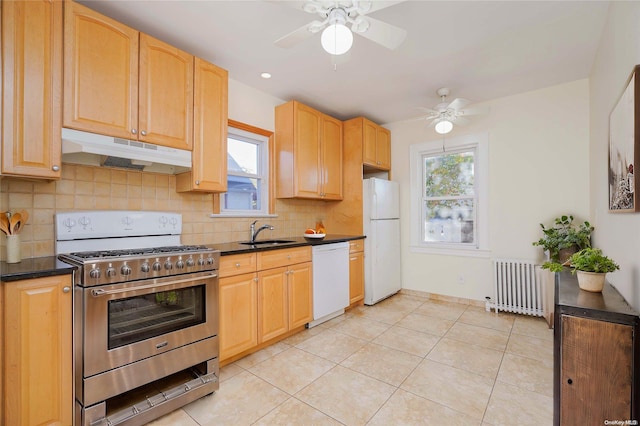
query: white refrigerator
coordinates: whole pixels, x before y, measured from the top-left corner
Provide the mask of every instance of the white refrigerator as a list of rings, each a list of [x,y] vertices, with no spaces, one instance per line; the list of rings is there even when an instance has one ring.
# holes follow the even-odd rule
[[[365,239],[365,250],[364,254],[365,262],[365,285],[364,304],[373,305],[381,300],[394,294],[401,289],[400,246],[399,201],[399,183],[376,178],[371,178],[363,180],[363,220]]]

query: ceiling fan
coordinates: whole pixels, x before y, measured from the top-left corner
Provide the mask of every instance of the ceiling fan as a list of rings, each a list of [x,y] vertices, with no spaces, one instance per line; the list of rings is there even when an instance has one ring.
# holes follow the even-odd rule
[[[450,88],[439,88],[436,93],[441,98],[441,102],[432,109],[420,107],[418,109],[427,113],[427,115],[417,119],[424,119],[431,120],[429,127],[434,127],[436,132],[440,134],[444,134],[448,133],[453,129],[453,125],[467,125],[470,121],[465,117],[473,115],[483,114],[488,112],[488,108],[465,108],[472,102],[463,98],[457,98],[449,103],[445,100],[450,93]]]
[[[317,14],[321,19],[310,22],[275,41],[276,45],[285,48],[289,48],[321,31],[321,43],[325,51],[333,55],[340,55],[345,53],[351,48],[353,41],[353,33],[357,34],[392,50],[398,47],[403,41],[407,34],[405,30],[365,15],[405,1],[361,1],[355,0],[343,1],[306,0],[293,2],[279,2],[311,14]]]

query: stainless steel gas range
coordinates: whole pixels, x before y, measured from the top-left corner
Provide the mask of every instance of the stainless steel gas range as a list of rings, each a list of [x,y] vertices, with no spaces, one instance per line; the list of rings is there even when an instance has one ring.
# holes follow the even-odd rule
[[[180,245],[181,214],[156,212],[114,211],[94,211],[56,214],[56,251],[58,258],[79,268],[74,277],[74,363],[76,408],[75,425],[141,425],[218,389],[218,278],[219,252],[204,246]]]

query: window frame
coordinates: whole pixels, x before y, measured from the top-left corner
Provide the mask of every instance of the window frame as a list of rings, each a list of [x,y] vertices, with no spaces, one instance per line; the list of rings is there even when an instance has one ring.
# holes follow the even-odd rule
[[[227,139],[235,135],[241,140],[245,139],[249,142],[255,142],[260,144],[260,153],[261,159],[258,168],[261,172],[258,174],[263,181],[260,198],[262,204],[260,210],[245,210],[223,209],[223,198],[224,192],[213,195],[213,210],[212,217],[273,217],[274,203],[274,173],[273,132],[229,119],[227,130]],[[227,170],[227,180],[229,175],[252,178],[255,176],[249,174],[231,172]]]
[[[488,134],[476,134],[474,135],[465,135],[449,139],[417,143],[410,146],[411,205],[411,251],[417,252],[448,255],[482,257],[489,257],[488,196],[488,173],[489,169]],[[475,243],[423,242],[424,224],[423,215],[426,177],[424,167],[424,156],[462,152],[474,151],[474,214],[475,218],[474,231]]]

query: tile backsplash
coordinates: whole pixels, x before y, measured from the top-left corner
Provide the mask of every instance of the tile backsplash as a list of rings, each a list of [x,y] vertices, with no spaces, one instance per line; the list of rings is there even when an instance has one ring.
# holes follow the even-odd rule
[[[21,232],[21,254],[23,258],[49,256],[54,255],[54,216],[56,212],[87,210],[143,210],[177,212],[183,215],[182,244],[213,244],[248,239],[250,223],[257,218],[211,218],[213,200],[211,194],[189,193],[177,193],[175,189],[176,181],[175,176],[68,164],[64,164],[61,180],[51,182],[3,177],[0,181],[0,210],[16,211],[24,208],[31,216]],[[328,207],[324,202],[311,200],[276,200],[275,207],[277,217],[260,218],[260,224],[270,224],[276,228],[272,231],[263,231],[260,238],[278,238],[302,235],[306,228],[315,225],[316,220],[325,218]],[[5,260],[5,237],[0,240],[0,260]]]

